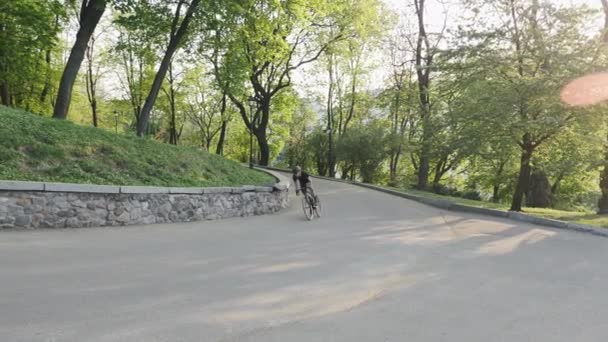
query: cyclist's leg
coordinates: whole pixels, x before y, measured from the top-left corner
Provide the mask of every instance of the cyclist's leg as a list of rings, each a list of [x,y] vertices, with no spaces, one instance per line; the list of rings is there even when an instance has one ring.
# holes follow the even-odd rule
[[[316,196],[313,188],[312,187],[312,182],[308,182],[306,185],[307,190],[311,196],[311,198],[315,201],[314,205],[316,206],[317,197]]]

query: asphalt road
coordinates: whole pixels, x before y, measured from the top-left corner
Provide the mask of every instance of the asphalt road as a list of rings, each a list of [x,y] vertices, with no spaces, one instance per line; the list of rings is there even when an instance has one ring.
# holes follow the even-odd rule
[[[324,204],[325,217],[311,222],[305,221],[296,197],[290,208],[276,215],[184,224],[92,229],[0,232],[0,341],[281,341],[370,341],[462,341],[466,342],[529,341],[607,341],[608,330],[608,238],[551,229],[480,216],[447,212],[370,190],[332,182],[316,181],[315,187]]]

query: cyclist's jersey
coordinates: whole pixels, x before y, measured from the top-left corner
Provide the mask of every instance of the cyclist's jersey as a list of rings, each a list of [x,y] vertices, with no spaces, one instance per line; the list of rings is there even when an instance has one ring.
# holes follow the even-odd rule
[[[310,175],[303,171],[302,170],[300,177],[293,175],[293,181],[295,182],[299,181],[301,190],[302,189],[306,189],[307,187],[307,183],[311,182],[310,179]]]

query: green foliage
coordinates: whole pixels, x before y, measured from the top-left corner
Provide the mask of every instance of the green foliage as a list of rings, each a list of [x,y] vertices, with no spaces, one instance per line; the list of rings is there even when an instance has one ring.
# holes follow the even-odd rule
[[[0,106],[0,159],[0,179],[127,185],[188,186],[225,186],[251,184],[265,184],[273,182],[272,177],[256,171],[251,171],[236,163],[191,147],[179,147],[163,144],[126,135],[115,135],[104,130],[91,127],[81,127],[69,122],[45,119],[28,113]]]
[[[307,140],[312,129],[315,113],[309,104],[303,103],[299,103],[293,114],[287,129],[288,136],[286,138],[285,146],[282,157],[286,160],[287,166],[299,165],[305,169],[310,170],[313,165],[314,152],[318,149],[318,153],[322,153],[327,149],[322,146],[313,146],[316,144],[309,145]]]
[[[54,49],[58,41],[58,34],[66,15],[65,10],[60,0],[28,0],[26,1],[4,1],[0,8],[0,85],[6,88],[10,98],[10,104],[18,106],[27,107],[38,105],[38,100],[49,71],[45,61],[46,53]]]
[[[337,143],[336,150],[339,160],[346,163],[359,170],[363,182],[372,183],[376,181],[379,176],[381,166],[387,155],[385,130],[378,126],[372,125],[366,127],[354,127],[344,134]]]
[[[313,164],[317,174],[324,175],[328,175],[328,155],[329,139],[328,134],[324,132],[321,128],[317,127],[307,136],[305,147],[306,151],[310,154],[311,162]]]

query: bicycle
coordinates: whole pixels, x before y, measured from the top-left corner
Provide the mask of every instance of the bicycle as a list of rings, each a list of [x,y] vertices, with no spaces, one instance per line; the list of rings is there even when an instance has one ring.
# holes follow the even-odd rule
[[[309,191],[303,191],[304,195],[302,199],[302,204],[305,216],[310,222],[315,216],[320,219],[321,215],[321,203],[318,196],[313,196]]]

